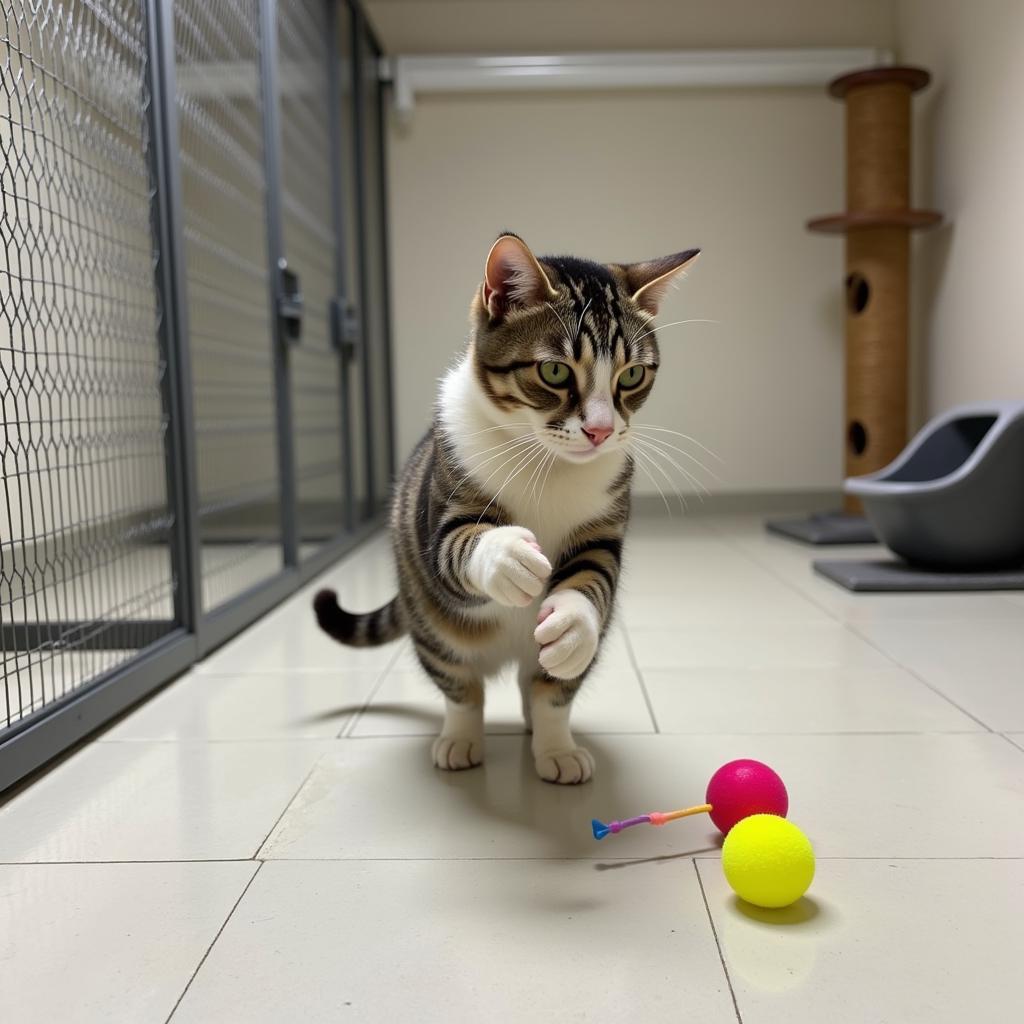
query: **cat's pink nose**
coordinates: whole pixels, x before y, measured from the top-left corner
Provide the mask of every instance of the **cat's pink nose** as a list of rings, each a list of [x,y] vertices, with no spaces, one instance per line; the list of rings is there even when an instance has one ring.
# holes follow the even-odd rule
[[[612,433],[614,429],[610,426],[599,425],[591,426],[584,425],[582,429],[584,434],[588,437],[594,447],[599,447]]]

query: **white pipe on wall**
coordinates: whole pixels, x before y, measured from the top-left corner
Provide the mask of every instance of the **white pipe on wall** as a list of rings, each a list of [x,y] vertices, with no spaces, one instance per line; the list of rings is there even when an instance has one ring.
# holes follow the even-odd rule
[[[761,87],[816,87],[853,68],[891,63],[892,54],[879,48],[828,48],[614,52],[531,56],[398,56],[381,58],[381,78],[392,82],[395,108],[404,115],[412,112],[418,92],[476,92],[518,90],[560,90]]]

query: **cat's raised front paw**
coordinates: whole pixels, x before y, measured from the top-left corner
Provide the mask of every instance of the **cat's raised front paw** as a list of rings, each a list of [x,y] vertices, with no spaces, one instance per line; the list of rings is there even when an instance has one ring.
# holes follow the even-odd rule
[[[526,607],[541,593],[552,570],[551,564],[541,551],[533,533],[523,527],[507,526],[490,529],[480,537],[470,559],[468,573],[471,582],[479,590],[502,605],[513,607]]]
[[[597,611],[589,599],[574,589],[550,594],[540,609],[538,625],[534,633],[534,638],[540,646],[539,662],[548,674],[558,679],[576,679],[588,668],[597,652],[600,636],[600,624]]]
[[[545,781],[560,784],[572,785],[586,782],[592,778],[594,771],[594,760],[589,751],[577,746],[561,751],[546,752],[535,757],[535,765],[538,775]]]

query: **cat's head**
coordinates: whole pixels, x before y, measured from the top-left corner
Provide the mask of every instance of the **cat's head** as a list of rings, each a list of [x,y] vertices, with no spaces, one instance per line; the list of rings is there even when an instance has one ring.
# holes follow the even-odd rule
[[[528,423],[534,434],[547,448],[570,462],[585,462],[625,446],[630,419],[650,394],[659,365],[659,350],[651,322],[668,287],[698,255],[696,248],[644,263],[604,265],[570,257],[536,257],[518,235],[504,234],[496,241],[487,257],[483,282],[473,304],[472,358],[479,388],[495,412],[495,419],[520,428]]]

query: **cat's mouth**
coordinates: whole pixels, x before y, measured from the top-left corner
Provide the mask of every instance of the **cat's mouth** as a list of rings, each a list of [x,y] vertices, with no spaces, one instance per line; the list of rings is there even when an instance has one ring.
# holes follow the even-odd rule
[[[589,444],[585,447],[573,448],[563,448],[559,449],[559,455],[569,461],[579,463],[591,461],[596,458],[605,453],[607,449],[603,446],[596,447]]]

